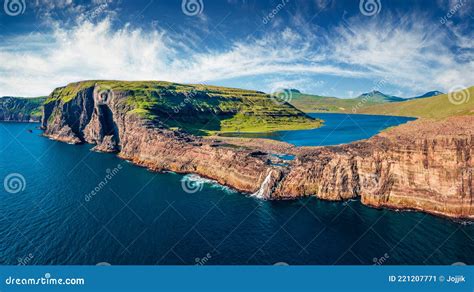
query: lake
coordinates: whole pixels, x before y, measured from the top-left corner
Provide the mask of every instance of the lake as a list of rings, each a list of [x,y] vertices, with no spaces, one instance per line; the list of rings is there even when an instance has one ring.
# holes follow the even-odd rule
[[[312,198],[293,201],[262,201],[206,181],[195,180],[196,188],[192,194],[183,190],[183,178],[195,178],[171,173],[154,173],[121,160],[114,155],[92,152],[90,145],[69,145],[44,138],[34,124],[0,123],[0,177],[4,185],[0,189],[0,264],[87,265],[105,264],[120,265],[138,264],[143,265],[215,265],[244,264],[278,265],[387,264],[433,264],[474,263],[474,225],[468,222],[458,222],[417,212],[400,212],[367,208],[357,200],[346,202],[327,202]],[[336,129],[337,135],[361,138],[362,134],[355,135],[352,124],[358,117],[342,119]],[[336,136],[332,135],[331,141],[336,141]],[[326,126],[333,124],[327,119]],[[295,132],[294,141],[298,139]]]
[[[236,136],[254,138],[267,138],[285,142],[299,146],[321,146],[336,145],[348,143],[369,138],[387,128],[399,125],[416,119],[415,118],[377,115],[370,115],[327,113],[312,113],[308,116],[324,120],[323,126],[316,129],[292,131],[279,131],[271,133],[228,133],[223,136]]]

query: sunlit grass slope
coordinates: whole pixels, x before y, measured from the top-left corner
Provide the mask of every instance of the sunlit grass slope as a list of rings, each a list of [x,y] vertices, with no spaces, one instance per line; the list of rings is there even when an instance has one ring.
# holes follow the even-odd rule
[[[102,89],[106,90],[110,89],[125,96],[125,101],[132,109],[129,113],[141,116],[146,119],[160,122],[171,128],[180,128],[190,132],[204,135],[225,132],[265,132],[283,130],[291,130],[315,128],[321,126],[321,121],[308,116],[288,103],[277,100],[269,95],[262,92],[197,84],[184,84],[156,81],[112,81],[92,80],[73,83],[55,90],[48,98],[46,103],[54,102],[60,100],[67,103],[77,97],[78,93],[91,87],[98,86]]]
[[[395,103],[376,105],[361,109],[360,113],[389,115],[402,116],[407,116],[432,119],[436,119],[437,120],[453,116],[474,115],[474,86],[460,91],[427,98]]]

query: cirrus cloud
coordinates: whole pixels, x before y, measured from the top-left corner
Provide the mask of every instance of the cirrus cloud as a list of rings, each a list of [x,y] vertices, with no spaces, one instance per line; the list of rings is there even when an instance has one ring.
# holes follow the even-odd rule
[[[388,16],[371,19],[356,16],[324,31],[299,21],[298,28],[280,25],[256,37],[231,41],[213,49],[204,48],[198,49],[195,41],[157,26],[147,30],[123,23],[118,29],[110,16],[96,22],[82,16],[74,26],[62,27],[58,22],[51,22],[51,31],[12,37],[0,42],[0,95],[35,96],[48,94],[54,88],[74,81],[90,79],[163,80],[178,82],[209,83],[233,79],[236,87],[243,84],[239,79],[253,76],[261,82],[259,88],[269,88],[276,84],[283,84],[286,79],[305,81],[318,80],[320,76],[333,76],[353,81],[385,79],[399,89],[410,94],[435,89],[448,90],[454,85],[462,84],[469,86],[474,84],[472,75],[464,73],[473,70],[472,54],[465,54],[461,59],[453,47],[472,50],[472,43],[452,24],[442,27],[436,22],[415,14],[402,17]]]

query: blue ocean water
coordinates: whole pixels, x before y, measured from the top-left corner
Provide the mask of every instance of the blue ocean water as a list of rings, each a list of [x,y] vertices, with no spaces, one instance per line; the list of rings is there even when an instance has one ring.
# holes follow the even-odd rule
[[[280,131],[272,133],[228,134],[227,136],[257,137],[277,140],[287,142],[299,146],[322,146],[343,144],[369,138],[387,128],[399,125],[415,119],[416,118],[389,116],[343,114],[333,113],[311,113],[310,116],[324,120],[324,125],[319,128],[310,130],[288,131]]]
[[[0,264],[55,264],[84,265],[109,264],[115,265],[136,264],[144,265],[165,264],[189,265],[246,264],[282,265],[325,264],[448,264],[459,263],[474,264],[474,225],[450,220],[416,212],[401,212],[374,209],[363,206],[359,201],[339,202],[327,202],[312,198],[293,201],[262,201],[208,182],[191,184],[180,175],[171,173],[154,173],[121,160],[114,155],[92,152],[89,145],[74,146],[50,140],[40,136],[41,132],[32,124],[0,123],[0,188]]]

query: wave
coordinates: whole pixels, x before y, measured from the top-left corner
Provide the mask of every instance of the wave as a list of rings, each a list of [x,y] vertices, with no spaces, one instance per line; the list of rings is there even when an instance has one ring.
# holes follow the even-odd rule
[[[218,183],[217,181],[210,179],[202,177],[196,174],[189,174],[184,176],[181,180],[182,184],[187,182],[192,183],[196,185],[204,185],[208,186],[212,188],[223,190],[229,193],[237,193],[239,192],[227,186]]]

